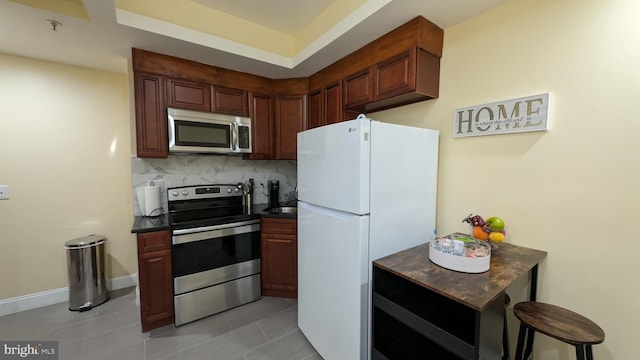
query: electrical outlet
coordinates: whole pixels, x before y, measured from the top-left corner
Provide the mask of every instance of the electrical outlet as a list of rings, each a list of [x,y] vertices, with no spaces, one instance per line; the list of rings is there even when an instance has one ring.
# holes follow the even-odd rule
[[[163,180],[149,180],[148,182],[148,186],[163,187]]]
[[[0,185],[0,200],[4,200],[9,199],[9,189],[8,185]]]

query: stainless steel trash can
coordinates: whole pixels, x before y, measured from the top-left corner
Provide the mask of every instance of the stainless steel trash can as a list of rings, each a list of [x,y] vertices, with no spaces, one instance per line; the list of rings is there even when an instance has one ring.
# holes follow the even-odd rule
[[[65,243],[67,259],[69,290],[69,310],[76,311],[86,311],[105,302],[109,299],[109,291],[107,288],[105,270],[105,249],[106,237],[97,235],[91,235],[70,240]]]

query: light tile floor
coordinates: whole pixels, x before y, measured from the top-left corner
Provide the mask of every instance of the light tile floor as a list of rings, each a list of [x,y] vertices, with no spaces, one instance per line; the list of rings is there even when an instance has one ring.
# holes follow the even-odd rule
[[[111,359],[126,360],[130,359],[189,360],[202,359],[217,360],[322,360],[297,327],[297,302],[291,299],[264,297],[260,300],[180,327],[169,326],[146,333],[141,332],[139,309],[135,302],[135,287],[112,291],[110,301],[83,313],[69,311],[67,302],[0,317],[0,341],[36,341],[53,340],[58,341],[60,360],[75,359]]]

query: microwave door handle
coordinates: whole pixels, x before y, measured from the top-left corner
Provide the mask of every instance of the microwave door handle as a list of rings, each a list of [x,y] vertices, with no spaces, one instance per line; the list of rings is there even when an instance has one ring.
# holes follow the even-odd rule
[[[239,147],[238,140],[239,137],[238,132],[238,125],[235,123],[231,123],[231,150],[235,152],[239,151]]]

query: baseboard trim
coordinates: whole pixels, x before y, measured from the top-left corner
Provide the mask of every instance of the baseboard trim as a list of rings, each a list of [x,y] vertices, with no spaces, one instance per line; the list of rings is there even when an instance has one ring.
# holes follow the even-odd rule
[[[8,299],[0,300],[0,316],[11,314],[23,311],[46,306],[69,301],[68,286],[63,288],[55,289]],[[115,290],[135,286],[138,284],[138,273],[111,279],[109,280],[108,289]]]

